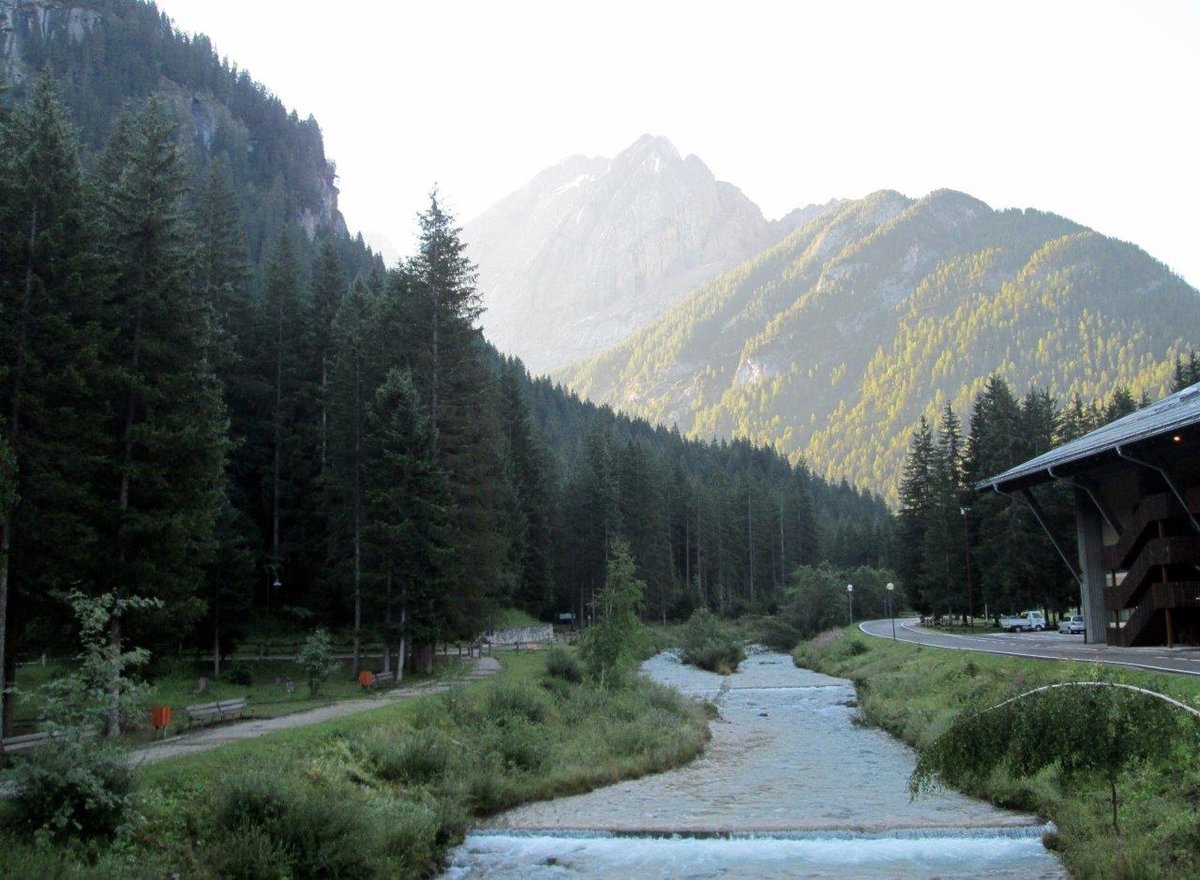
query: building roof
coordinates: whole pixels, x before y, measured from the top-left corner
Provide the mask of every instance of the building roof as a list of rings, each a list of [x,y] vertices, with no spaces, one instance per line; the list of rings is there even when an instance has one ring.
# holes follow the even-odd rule
[[[976,490],[997,489],[1009,491],[1034,485],[1078,473],[1104,463],[1107,458],[1118,459],[1117,450],[1135,444],[1157,440],[1174,444],[1185,443],[1194,453],[1200,440],[1197,436],[1182,437],[1180,431],[1200,425],[1200,382],[1139,410],[977,484]]]

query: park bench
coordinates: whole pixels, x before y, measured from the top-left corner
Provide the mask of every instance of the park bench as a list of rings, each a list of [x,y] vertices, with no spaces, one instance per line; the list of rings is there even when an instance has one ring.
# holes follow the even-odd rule
[[[397,680],[397,673],[395,669],[387,672],[364,671],[360,675],[360,682],[364,688],[369,687],[379,687],[387,685],[394,685]]]
[[[253,713],[248,706],[246,697],[242,697],[184,707],[184,712],[190,725],[210,723],[216,721],[223,721],[238,717],[246,717]]]
[[[48,742],[55,735],[45,731],[34,733],[9,737],[0,740],[0,753],[10,754],[28,750],[41,746]]]

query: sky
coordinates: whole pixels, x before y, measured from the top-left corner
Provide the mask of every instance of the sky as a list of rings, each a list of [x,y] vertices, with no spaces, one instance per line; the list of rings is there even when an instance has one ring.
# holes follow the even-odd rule
[[[315,116],[339,175],[340,206],[352,231],[388,238],[403,255],[414,249],[415,219],[435,182],[460,223],[468,221],[548,167],[571,154],[613,156],[645,133],[666,136],[682,153],[698,155],[718,178],[736,184],[772,219],[802,205],[892,188],[915,198],[940,187],[964,191],[996,207],[1030,207],[1061,214],[1104,233],[1139,245],[1194,285],[1200,285],[1200,170],[1200,0],[993,0],[989,3],[875,0],[721,0],[605,0],[598,2],[343,0],[159,0],[159,5],[184,32],[208,34],[218,54],[230,58],[302,116]]]

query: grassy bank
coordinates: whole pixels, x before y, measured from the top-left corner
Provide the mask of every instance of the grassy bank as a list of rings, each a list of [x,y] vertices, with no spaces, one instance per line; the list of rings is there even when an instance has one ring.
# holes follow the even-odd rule
[[[1046,843],[1057,851],[1073,876],[1083,878],[1189,878],[1200,876],[1200,760],[1180,747],[1167,760],[1136,765],[1122,773],[1118,783],[1121,801],[1121,836],[1115,836],[1110,825],[1109,783],[1098,777],[1068,777],[1055,765],[1027,777],[1003,765],[985,776],[965,777],[963,787],[972,794],[1014,809],[1034,812],[1053,820],[1059,832]],[[1038,686],[1060,682],[1105,679],[1159,691],[1195,707],[1200,706],[1200,679],[1077,663],[1033,660],[937,649],[866,637],[854,631],[835,631],[800,645],[793,654],[798,665],[854,681],[864,717],[919,749],[934,741],[960,713],[989,706]]]
[[[69,850],[0,839],[0,876],[11,877],[414,877],[429,875],[472,820],[523,802],[578,792],[683,764],[700,753],[709,735],[703,709],[670,690],[642,680],[617,691],[571,680],[571,664],[560,664],[558,676],[547,676],[542,653],[504,655],[502,673],[487,681],[334,721],[163,762],[143,770],[139,782],[137,814],[113,844],[77,845]]]
[[[155,739],[148,709],[151,705],[171,706],[174,711],[169,734],[178,733],[186,727],[183,711],[185,706],[233,698],[247,698],[256,718],[267,718],[290,714],[346,700],[379,694],[374,691],[365,691],[353,675],[352,661],[340,660],[338,669],[322,684],[316,697],[310,696],[304,672],[294,660],[254,660],[230,664],[221,678],[209,678],[211,667],[206,663],[176,662],[150,680],[150,691],[146,700],[147,710],[135,717],[127,727],[126,734],[131,743]],[[15,728],[17,733],[33,732],[41,710],[38,688],[71,670],[71,666],[61,661],[53,661],[44,665],[36,664],[20,667],[17,676],[17,693],[26,695],[16,703]],[[406,673],[402,684],[408,686],[461,674],[466,667],[452,654],[448,657],[438,657],[432,677]],[[380,668],[375,658],[365,658],[364,668]],[[200,678],[205,679],[203,692],[197,690]]]

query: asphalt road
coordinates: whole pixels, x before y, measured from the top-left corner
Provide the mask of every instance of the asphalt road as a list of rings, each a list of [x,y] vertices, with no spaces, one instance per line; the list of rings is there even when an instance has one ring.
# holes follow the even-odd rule
[[[1136,667],[1162,672],[1195,675],[1200,675],[1200,647],[1153,647],[1125,648],[1084,644],[1082,635],[1059,634],[1055,631],[1041,632],[1009,633],[982,629],[976,634],[966,635],[950,634],[920,626],[918,618],[895,620],[895,637],[899,640],[940,648],[974,651],[1051,660],[1069,660]],[[892,638],[892,621],[884,619],[859,623],[859,629],[867,635],[883,638]]]

